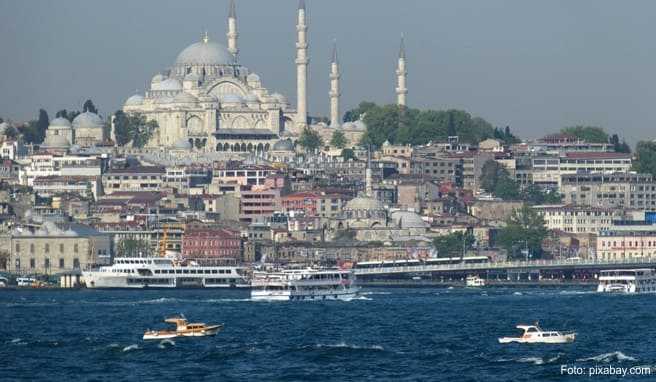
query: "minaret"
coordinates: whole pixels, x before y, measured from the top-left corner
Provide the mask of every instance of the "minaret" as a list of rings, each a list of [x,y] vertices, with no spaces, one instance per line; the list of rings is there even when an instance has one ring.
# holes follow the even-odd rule
[[[367,151],[367,166],[365,172],[365,194],[367,197],[374,198],[373,191],[372,171],[371,166],[371,148],[369,147]]]
[[[407,70],[406,67],[406,59],[404,42],[404,38],[402,35],[401,42],[396,73],[397,79],[397,85],[396,89],[397,99],[397,106],[406,106],[406,96],[408,92],[406,85]]]
[[[341,77],[337,55],[337,45],[334,41],[333,47],[330,76],[330,89],[329,93],[330,99],[330,126],[335,128],[340,126],[339,104],[340,92],[340,77]]]
[[[308,54],[307,31],[308,27],[306,21],[306,6],[304,0],[300,0],[298,5],[297,26],[297,41],[296,45],[297,53],[295,62],[297,67],[297,125],[301,130],[307,126],[307,76],[309,59]]]
[[[234,0],[231,0],[230,5],[228,19],[228,30],[227,34],[228,50],[236,59],[239,51],[237,46],[237,42],[238,36],[237,27],[236,8]]]

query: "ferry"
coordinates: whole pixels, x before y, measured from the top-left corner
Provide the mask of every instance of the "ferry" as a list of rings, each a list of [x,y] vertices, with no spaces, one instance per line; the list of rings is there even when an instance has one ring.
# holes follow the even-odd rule
[[[476,275],[468,275],[466,279],[466,287],[483,287],[486,285],[484,279]]]
[[[249,282],[245,275],[245,268],[234,266],[202,266],[192,261],[186,262],[170,258],[116,258],[111,266],[102,266],[98,268],[82,272],[84,279],[87,288],[245,288],[249,287]]]
[[[656,274],[653,269],[643,269],[601,270],[599,277],[599,283],[597,291],[604,293],[623,293],[627,294],[650,293],[656,293]]]
[[[165,322],[176,325],[176,330],[160,330],[162,331],[150,330],[146,331],[143,336],[143,340],[158,340],[169,339],[179,337],[192,337],[213,336],[223,329],[223,324],[215,325],[207,325],[204,323],[188,323],[186,319],[182,316],[178,317],[173,317],[165,319]]]
[[[331,300],[349,300],[356,297],[360,289],[356,284],[355,274],[348,270],[327,269],[321,270],[307,268],[305,269],[292,269],[270,272],[254,272],[252,280],[251,300],[256,301],[308,301]]]
[[[544,331],[537,324],[533,325],[518,325],[517,328],[523,331],[523,334],[519,337],[503,337],[498,339],[499,343],[503,344],[514,343],[534,343],[557,344],[571,343],[575,341],[576,333],[572,332],[565,333],[557,331]]]

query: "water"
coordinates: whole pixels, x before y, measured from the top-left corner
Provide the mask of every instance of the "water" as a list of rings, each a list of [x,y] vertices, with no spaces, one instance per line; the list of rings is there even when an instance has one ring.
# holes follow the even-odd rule
[[[600,295],[584,290],[486,288],[482,290],[456,289],[375,289],[366,290],[361,299],[350,301],[275,303],[251,302],[244,291],[190,290],[154,291],[0,291],[0,380],[161,381],[205,380],[324,381],[385,381],[389,380],[420,381],[539,381],[573,380],[561,374],[561,365],[568,364],[586,368],[598,365],[620,367],[644,366],[651,368],[652,376],[627,376],[624,380],[656,380],[656,311],[653,303],[656,296],[618,296]],[[215,337],[144,342],[140,339],[145,329],[164,328],[163,317],[181,312],[190,319],[211,323],[225,323],[226,328]],[[536,321],[546,328],[575,330],[579,333],[576,343],[567,345],[499,345],[497,337],[516,334],[514,324]],[[587,374],[577,379],[588,379]]]

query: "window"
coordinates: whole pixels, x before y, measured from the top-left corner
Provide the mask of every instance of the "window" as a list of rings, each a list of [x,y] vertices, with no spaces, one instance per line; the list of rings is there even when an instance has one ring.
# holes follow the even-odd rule
[[[33,254],[34,254],[35,250],[34,244],[32,242],[30,245],[30,253]]]
[[[59,247],[59,251],[60,253],[64,253],[64,244],[60,244]]]
[[[49,253],[50,251],[50,246],[47,242],[44,247],[44,251],[45,253]]]
[[[65,262],[64,258],[60,258],[59,261],[59,268],[61,269],[65,268]]]
[[[73,266],[75,269],[79,269],[80,267],[80,263],[78,258],[74,258],[73,262]]]
[[[20,253],[20,244],[18,243],[16,243],[15,249],[17,253]]]
[[[45,258],[44,261],[44,267],[45,269],[49,269],[50,267],[50,262],[49,258]]]
[[[35,268],[35,260],[34,258],[30,258],[30,268],[33,269]]]
[[[76,242],[74,245],[73,251],[74,253],[78,253],[79,247],[78,249],[78,245]]]

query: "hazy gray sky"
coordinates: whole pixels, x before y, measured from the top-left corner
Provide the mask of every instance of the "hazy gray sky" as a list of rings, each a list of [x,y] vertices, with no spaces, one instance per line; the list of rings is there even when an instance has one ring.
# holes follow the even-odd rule
[[[409,77],[408,105],[420,108],[461,108],[498,126],[509,125],[523,137],[537,137],[566,125],[583,123],[599,125],[622,134],[630,141],[654,137],[656,122],[656,58],[655,29],[656,1],[573,0],[307,0],[310,17],[310,114],[328,115],[328,64],[332,39],[337,38],[342,72],[342,111],[366,99],[385,104],[394,102],[394,73],[400,33],[406,34]],[[211,37],[224,43],[228,0],[195,1],[129,0],[0,0],[0,116],[21,120],[34,117],[41,106],[52,115],[60,108],[79,109],[84,99],[91,98],[103,114],[115,111],[136,90],[142,93],[153,74],[172,65],[179,51],[200,39],[202,30],[208,28]],[[241,63],[261,75],[264,85],[295,100],[295,79],[294,56],[296,0],[237,0],[240,56]]]

